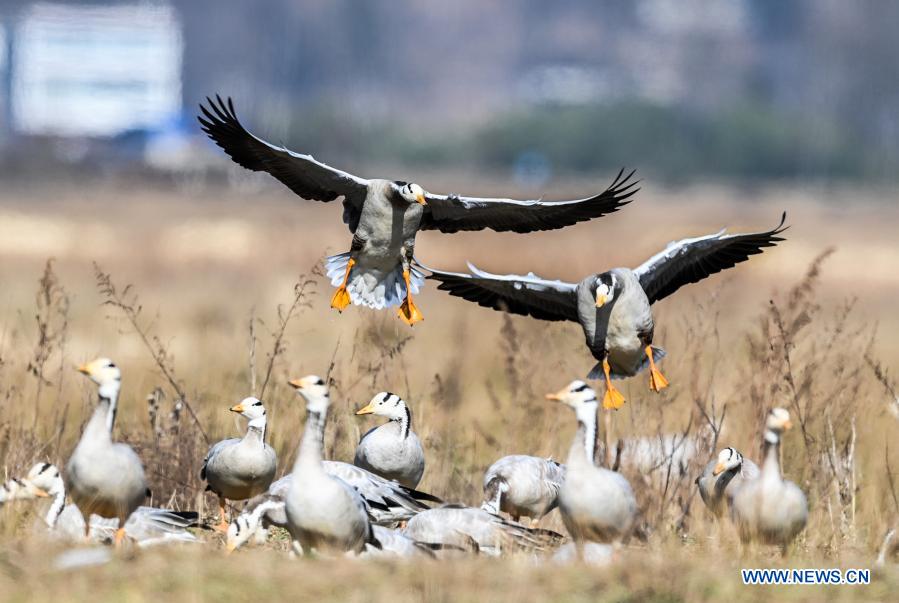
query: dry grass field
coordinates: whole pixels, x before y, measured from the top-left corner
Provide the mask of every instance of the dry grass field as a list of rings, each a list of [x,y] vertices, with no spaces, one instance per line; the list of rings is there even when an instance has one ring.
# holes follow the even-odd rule
[[[207,544],[175,550],[127,550],[106,565],[75,571],[54,570],[54,557],[64,549],[34,530],[36,515],[23,503],[0,508],[0,599],[14,601],[309,600],[334,601],[602,601],[895,600],[899,587],[896,565],[873,571],[871,586],[744,587],[740,567],[873,567],[885,531],[899,520],[899,419],[896,396],[899,355],[897,191],[881,190],[697,187],[672,191],[647,187],[620,213],[561,231],[528,235],[422,233],[416,255],[427,265],[458,270],[467,259],[488,270],[577,280],[590,271],[640,263],[673,239],[713,232],[726,225],[735,231],[767,229],[788,210],[787,241],[751,261],[683,290],[656,305],[656,342],[670,353],[662,366],[673,387],[652,395],[642,375],[621,384],[629,402],[613,416],[612,440],[673,434],[699,438],[702,450],[686,467],[663,461],[650,473],[624,464],[641,506],[640,532],[609,567],[558,566],[524,557],[405,563],[290,560],[280,543],[224,554],[220,536],[200,529]],[[351,413],[378,391],[393,390],[410,402],[429,462],[420,488],[450,501],[479,504],[483,469],[503,454],[528,453],[564,459],[575,427],[572,414],[545,402],[542,395],[586,374],[593,363],[577,326],[506,317],[428,288],[418,299],[426,321],[410,329],[392,314],[351,308],[341,315],[327,307],[332,290],[316,268],[323,255],[346,250],[351,237],[339,221],[340,207],[296,200],[279,188],[204,191],[134,190],[120,184],[76,190],[59,187],[0,193],[0,458],[5,477],[22,474],[38,459],[64,464],[92,407],[95,389],[72,367],[99,355],[111,356],[124,371],[117,435],[137,448],[147,468],[155,503],[215,515],[215,498],[203,494],[198,472],[207,444],[244,429],[227,408],[251,392],[267,400],[271,442],[281,458],[279,474],[289,470],[303,426],[303,405],[285,382],[308,373],[329,374],[334,381],[326,447],[328,458],[351,460],[357,438],[374,423]],[[790,559],[765,549],[743,558],[734,532],[711,521],[692,483],[714,447],[732,445],[758,460],[762,416],[773,404],[789,407],[798,426],[784,438],[784,472],[808,493],[811,518]],[[419,179],[437,192],[468,174]],[[552,196],[583,192],[605,183],[573,182]],[[497,183],[465,186],[465,192],[498,193]],[[542,526],[564,531],[555,511]]]

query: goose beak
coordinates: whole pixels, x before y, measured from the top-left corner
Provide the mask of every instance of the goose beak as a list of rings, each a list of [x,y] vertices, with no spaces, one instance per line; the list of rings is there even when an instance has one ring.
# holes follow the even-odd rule
[[[226,554],[230,555],[236,549],[236,545],[232,542],[228,542],[226,545]]]
[[[81,373],[89,376],[91,373],[92,368],[91,363],[86,363],[76,367],[76,370]]]
[[[721,463],[717,463],[712,472],[713,476],[717,476],[725,470],[725,466]]]
[[[606,296],[601,294],[597,296],[596,301],[596,308],[600,308],[604,306],[606,302]]]
[[[783,424],[783,428],[784,430],[788,430],[792,428],[793,425],[791,420],[787,419]]]
[[[374,413],[374,408],[372,403],[369,403],[369,404],[362,408],[361,408],[354,413],[357,415],[363,415],[370,414]]]
[[[298,379],[293,379],[288,382],[289,385],[296,389],[300,389],[306,386],[305,379],[301,378],[296,378]]]
[[[38,497],[42,498],[46,498],[50,497],[49,493],[45,490],[37,487],[35,485],[34,490],[34,494]]]
[[[426,195],[421,194],[417,195],[416,196],[416,201],[423,206],[427,206],[427,202],[425,196]]]
[[[549,393],[545,395],[545,399],[551,401],[561,402],[564,398],[564,394],[566,393],[566,389],[562,389],[557,392],[553,393]]]
[[[239,413],[243,413],[245,409],[245,408],[242,404],[238,404],[234,406],[232,406],[229,410],[232,412]]]

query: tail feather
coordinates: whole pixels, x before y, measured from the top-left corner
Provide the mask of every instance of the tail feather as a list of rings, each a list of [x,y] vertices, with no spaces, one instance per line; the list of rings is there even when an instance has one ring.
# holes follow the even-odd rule
[[[387,274],[378,270],[361,268],[357,265],[351,272],[347,284],[347,290],[354,305],[361,305],[376,309],[382,309],[401,305],[406,296],[401,264]],[[325,263],[325,271],[333,287],[339,287],[343,282],[351,253],[347,252],[327,257]],[[424,284],[425,276],[416,262],[410,266],[410,290],[413,295],[418,294]]]
[[[649,359],[644,355],[641,363],[636,369],[633,374],[629,374],[617,371],[614,367],[610,367],[610,377],[614,380],[626,378],[641,372],[649,367]],[[603,378],[604,374],[602,362],[599,362],[592,368],[587,377],[588,380],[598,380]],[[653,361],[657,363],[667,355],[666,351],[662,347],[652,346],[653,355]]]

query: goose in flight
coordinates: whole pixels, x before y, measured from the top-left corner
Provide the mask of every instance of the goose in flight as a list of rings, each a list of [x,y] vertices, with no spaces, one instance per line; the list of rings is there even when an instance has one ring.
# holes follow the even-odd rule
[[[146,497],[148,491],[141,460],[129,445],[112,442],[112,432],[115,421],[121,381],[121,371],[109,358],[99,358],[78,368],[79,372],[88,376],[98,387],[98,402],[66,467],[65,482],[72,499],[83,515],[85,535],[89,539],[93,523],[90,518],[92,514],[105,518],[117,520],[114,542],[119,547],[126,535],[126,525],[132,513],[136,511]]]
[[[525,455],[509,455],[499,459],[491,465],[485,473],[483,481],[483,490],[484,500],[480,508],[497,515],[501,510],[508,513],[517,523],[522,516],[530,517],[532,528],[544,516],[558,505],[558,497],[565,475],[565,466],[551,459]]]
[[[531,273],[524,276],[489,274],[469,264],[470,273],[445,272],[427,268],[432,273],[428,278],[440,281],[439,289],[485,307],[550,321],[572,321],[581,324],[591,354],[599,361],[588,375],[588,379],[605,378],[606,390],[603,400],[604,408],[620,408],[625,398],[612,384],[612,380],[632,376],[645,369],[650,371],[649,388],[657,392],[669,385],[655,363],[666,354],[663,349],[652,345],[654,326],[651,304],[670,295],[686,284],[694,283],[739,263],[784,239],[778,236],[784,230],[785,212],[779,225],[772,230],[756,233],[727,235],[724,230],[714,234],[674,242],[635,269],[619,268],[587,276],[579,284],[543,279]]]
[[[344,222],[354,236],[349,252],[329,257],[326,262],[327,275],[337,288],[330,305],[342,312],[350,303],[378,309],[397,306],[399,316],[410,325],[424,318],[411,298],[423,286],[424,276],[413,263],[415,238],[418,230],[438,230],[445,233],[486,229],[523,233],[561,228],[608,214],[625,205],[638,190],[632,172],[625,175],[623,169],[606,190],[594,196],[576,200],[554,202],[442,195],[427,192],[419,184],[387,179],[365,179],[331,167],[313,158],[266,142],[250,133],[239,121],[230,97],[225,101],[216,95],[216,101],[207,98],[208,107],[201,104],[198,119],[204,132],[238,164],[249,170],[268,172],[302,198],[326,202],[342,197]]]
[[[748,482],[736,492],[732,506],[734,518],[744,542],[756,540],[766,544],[779,544],[784,554],[794,537],[805,527],[808,517],[808,503],[805,495],[795,483],[782,479],[779,448],[782,434],[792,427],[789,412],[782,408],[773,408],[767,415],[764,436],[764,461],[758,478]]]
[[[729,447],[721,450],[717,456],[707,464],[702,473],[695,481],[704,503],[715,516],[719,517],[724,513],[725,507],[732,508],[733,500],[737,492],[746,482],[757,478],[760,472],[759,468],[753,461],[744,458],[742,454],[734,448]]]
[[[200,477],[207,482],[207,489],[218,495],[220,510],[220,521],[216,529],[222,532],[228,531],[228,523],[226,517],[226,500],[246,500],[265,491],[273,481],[277,468],[277,456],[273,448],[265,442],[267,422],[265,409],[262,401],[254,397],[247,397],[229,410],[239,414],[248,419],[247,432],[243,438],[231,438],[220,441],[210,447],[201,468]]]
[[[389,480],[393,480],[409,488],[415,488],[421,480],[425,466],[424,454],[420,440],[412,429],[412,413],[405,401],[397,395],[389,392],[381,392],[373,397],[368,405],[356,411],[356,415],[373,414],[387,418],[388,422],[369,430],[362,438],[356,448],[353,464]]]

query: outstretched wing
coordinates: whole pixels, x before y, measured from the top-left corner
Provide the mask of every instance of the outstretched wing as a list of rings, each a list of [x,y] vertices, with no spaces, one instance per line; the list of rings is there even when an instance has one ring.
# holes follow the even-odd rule
[[[771,230],[757,233],[726,235],[724,230],[714,234],[670,243],[665,250],[655,255],[634,271],[651,304],[666,297],[687,284],[697,282],[711,275],[732,267],[754,255],[762,253],[764,248],[774,246],[785,238],[777,236],[789,227],[784,227],[786,212],[784,212],[778,226]]]
[[[451,233],[489,228],[497,232],[510,231],[520,233],[561,228],[612,213],[631,201],[631,197],[638,191],[637,185],[639,181],[633,180],[634,170],[625,175],[623,168],[608,189],[595,196],[578,200],[549,202],[538,200],[520,200],[466,197],[454,195],[426,195],[427,202],[421,222],[421,229],[439,230],[445,233]]]
[[[525,276],[511,275],[495,275],[480,270],[468,263],[470,274],[446,272],[427,268],[432,274],[428,278],[440,281],[439,290],[447,291],[452,295],[477,303],[481,306],[550,321],[559,321],[563,320],[578,321],[577,308],[576,284],[542,279],[532,273]]]
[[[197,117],[204,132],[238,164],[249,170],[268,172],[303,198],[326,202],[344,196],[344,220],[353,231],[366,196],[368,181],[315,160],[311,155],[299,154],[271,144],[255,136],[245,129],[238,119],[230,96],[225,102],[216,94],[216,102],[207,97],[209,107],[200,104],[202,115]]]

